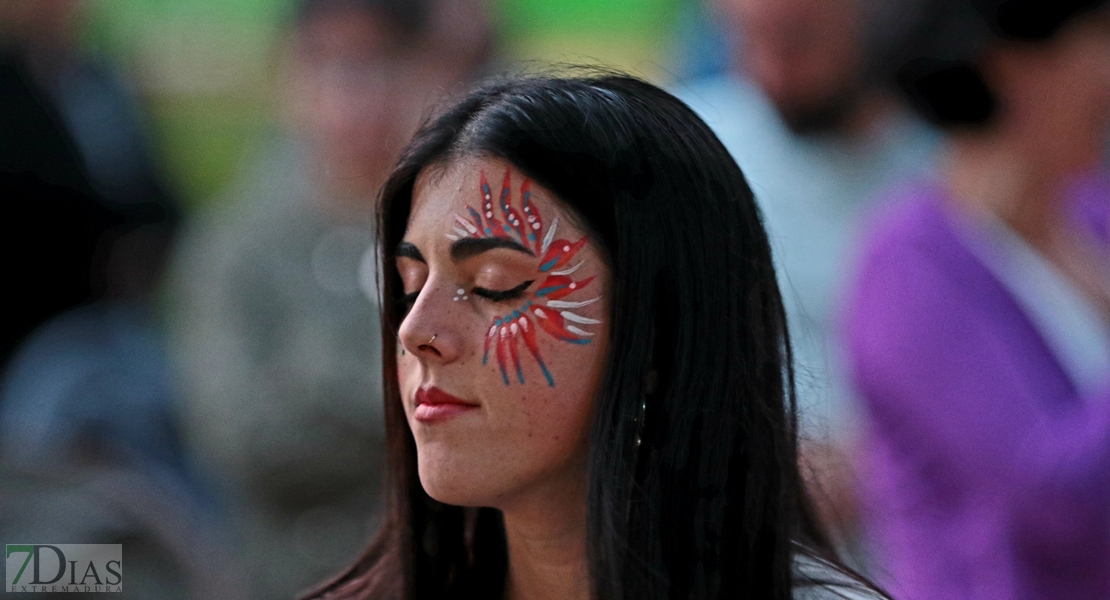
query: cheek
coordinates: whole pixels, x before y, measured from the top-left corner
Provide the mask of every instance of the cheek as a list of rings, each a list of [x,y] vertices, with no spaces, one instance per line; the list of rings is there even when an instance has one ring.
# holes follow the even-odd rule
[[[522,414],[522,431],[532,440],[547,447],[547,451],[564,456],[582,449],[588,436],[595,402],[604,372],[606,349],[603,335],[598,335],[588,344],[573,344],[553,339],[542,340],[539,345],[551,377],[556,382],[553,387],[545,381],[535,380],[523,386],[516,386],[520,391],[516,394]]]
[[[458,366],[472,374],[472,384],[487,401],[501,435],[532,447],[528,454],[538,457],[550,453],[540,447],[552,445],[549,452],[562,453],[559,447],[583,438],[602,371],[606,354],[607,326],[598,318],[605,307],[591,305],[566,318],[568,313],[543,305],[530,310],[514,311],[491,319],[474,339],[473,363]]]
[[[584,369],[579,357],[571,360],[551,352],[552,373],[560,380],[554,388],[541,381],[501,388],[496,397],[491,397],[488,405],[491,428],[482,443],[498,458],[492,463],[501,465],[495,470],[518,484],[536,483],[554,474],[578,470],[585,462],[597,388],[596,381],[588,367]]]
[[[556,342],[549,344],[551,369],[558,382],[555,387],[539,386],[524,400],[527,426],[525,443],[540,461],[548,465],[575,470],[584,466],[589,447],[589,438],[596,406],[596,401],[604,371],[605,346],[603,342],[596,340],[587,345],[573,345]]]
[[[537,475],[549,472],[559,472],[583,464],[587,453],[590,426],[594,402],[588,391],[575,385],[567,385],[565,389],[536,391],[523,400],[517,427],[512,436],[524,471],[535,470]]]

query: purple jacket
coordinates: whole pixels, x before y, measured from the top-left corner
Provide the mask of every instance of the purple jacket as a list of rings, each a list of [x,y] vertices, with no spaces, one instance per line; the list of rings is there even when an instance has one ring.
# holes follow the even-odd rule
[[[870,424],[865,469],[865,524],[876,543],[877,577],[900,600],[1110,599],[1110,392],[1098,398],[1083,397],[1014,298],[962,240],[939,188],[921,186],[902,191],[890,212],[874,224],[848,304],[847,339],[854,381],[864,400]]]

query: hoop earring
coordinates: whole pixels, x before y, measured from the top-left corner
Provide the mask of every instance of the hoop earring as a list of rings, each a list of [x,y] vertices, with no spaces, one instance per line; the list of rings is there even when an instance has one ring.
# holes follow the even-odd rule
[[[636,427],[635,447],[638,449],[642,446],[642,438],[646,413],[647,394],[641,394],[641,403],[639,409],[638,415],[634,420]]]
[[[646,418],[647,399],[654,394],[658,383],[658,372],[653,368],[648,371],[645,377],[644,384],[641,394],[641,401],[637,417],[633,420],[636,426],[636,433],[635,444],[637,449],[642,445],[642,441]]]

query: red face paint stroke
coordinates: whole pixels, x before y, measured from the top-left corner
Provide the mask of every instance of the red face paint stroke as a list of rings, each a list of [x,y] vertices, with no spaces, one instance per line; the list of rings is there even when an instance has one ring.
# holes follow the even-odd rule
[[[487,364],[492,345],[505,386],[510,384],[509,362],[520,384],[525,382],[517,341],[521,340],[540,368],[550,386],[556,385],[539,351],[535,333],[537,327],[556,339],[572,344],[587,344],[593,334],[577,326],[601,324],[599,320],[585,317],[571,311],[597,302],[601,297],[580,301],[564,301],[565,297],[583,289],[594,280],[593,276],[577,281],[569,277],[582,266],[582,262],[564,269],[588,240],[585,236],[573,243],[564,239],[554,239],[560,221],[553,219],[547,230],[537,206],[531,203],[531,182],[526,177],[520,186],[522,215],[512,204],[511,175],[507,168],[498,202],[502,220],[495,218],[492,193],[484,171],[480,173],[480,191],[482,199],[482,213],[467,205],[468,218],[456,216],[457,227],[447,237],[453,241],[465,237],[483,238],[494,237],[515,238],[538,257],[537,272],[546,276],[535,290],[530,300],[510,314],[495,318],[485,337],[482,364]]]

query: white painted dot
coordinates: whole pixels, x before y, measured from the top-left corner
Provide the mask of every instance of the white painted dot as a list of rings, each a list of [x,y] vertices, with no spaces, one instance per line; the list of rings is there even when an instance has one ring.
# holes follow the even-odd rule
[[[470,298],[467,296],[463,296],[462,298],[463,300],[467,300]]]
[[[458,290],[457,288],[456,294],[460,295],[460,296],[464,294],[465,292],[465,290],[461,288],[459,288]]]
[[[570,289],[575,289],[576,287],[576,283],[571,283],[569,286]]]
[[[569,244],[568,246],[564,246],[563,251],[564,252],[569,252],[570,248]]]
[[[486,214],[487,218],[492,218],[492,212],[487,212]]]
[[[517,323],[512,323],[510,328],[512,333],[515,335],[519,330],[519,327]]]
[[[529,216],[528,219],[529,223],[534,223],[535,221],[535,217],[533,216]]]
[[[536,223],[533,224],[533,229],[537,230],[540,228],[540,224]]]
[[[453,301],[458,302],[460,298],[457,296],[453,298]]]

